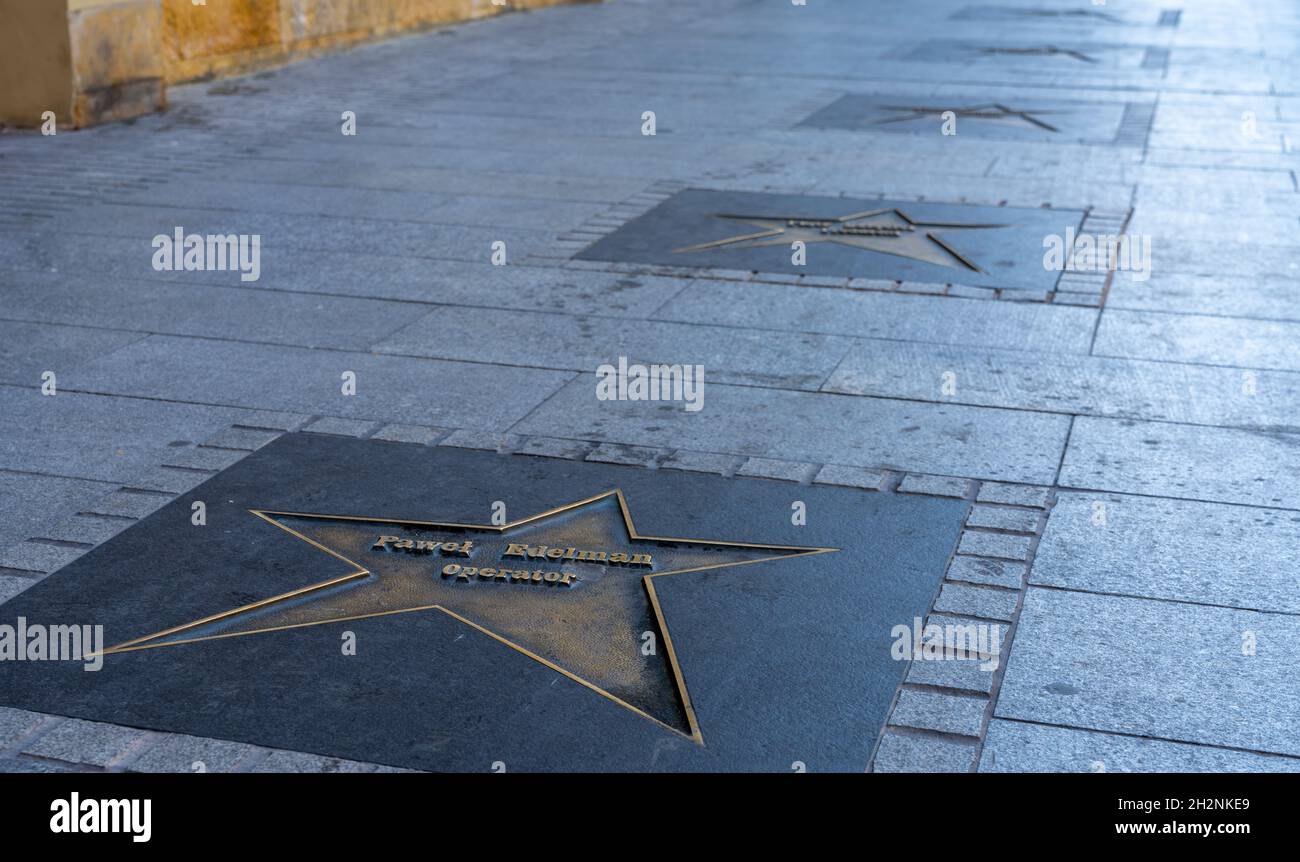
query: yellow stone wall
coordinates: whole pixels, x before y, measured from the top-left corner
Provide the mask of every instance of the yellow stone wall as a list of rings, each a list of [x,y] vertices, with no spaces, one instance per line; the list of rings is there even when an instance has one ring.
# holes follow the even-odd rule
[[[70,123],[72,95],[71,68],[71,52],[67,27],[67,10],[63,0],[0,0],[0,93],[0,121],[9,125],[40,126],[42,112],[53,111],[60,126]]]
[[[73,125],[80,126],[127,118],[165,107],[165,70],[159,47],[164,36],[160,0],[68,0],[67,26],[71,47],[73,95],[71,107]]]
[[[509,5],[494,5],[491,0],[204,0],[197,6],[194,0],[0,0],[0,119],[1,124],[39,126],[43,110],[55,111],[60,127],[86,125],[136,116],[165,107],[165,84],[205,77],[237,73],[314,53],[411,30],[517,10],[585,0],[510,0]]]
[[[553,5],[565,0],[511,0],[510,5],[495,5],[489,0],[206,0],[207,5],[195,6],[191,0],[161,0],[166,24],[165,53],[168,80],[172,82],[254,68],[291,57],[425,27],[477,18],[517,9]]]

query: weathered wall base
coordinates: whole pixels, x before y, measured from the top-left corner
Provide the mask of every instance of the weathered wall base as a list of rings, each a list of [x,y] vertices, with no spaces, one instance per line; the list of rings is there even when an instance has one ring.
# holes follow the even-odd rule
[[[491,0],[0,0],[0,85],[0,124],[38,127],[46,110],[55,113],[59,128],[83,126],[137,116],[166,107],[165,84],[247,71],[314,53],[418,29],[518,10],[586,0],[513,0],[499,5]]]

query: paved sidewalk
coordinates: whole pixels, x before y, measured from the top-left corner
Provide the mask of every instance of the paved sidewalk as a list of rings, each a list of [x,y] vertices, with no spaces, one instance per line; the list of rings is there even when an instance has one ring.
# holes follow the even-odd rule
[[[1001,625],[1010,643],[994,675],[914,663],[874,758],[874,770],[1300,770],[1300,597],[1294,564],[1300,533],[1300,180],[1300,74],[1294,56],[1300,13],[1279,0],[1167,3],[1071,0],[938,0],[934,2],[611,0],[450,27],[238,78],[173,88],[167,113],[81,132],[0,134],[0,600],[6,599],[288,429],[320,432],[961,497],[972,502],[966,530],[933,615]],[[997,207],[1083,213],[1080,230],[1150,242],[1149,271],[1065,274],[1049,289],[621,261],[576,259],[584,249],[687,188]],[[0,770],[370,770],[378,766],[0,709]],[[596,366],[620,357],[703,364],[708,384],[700,412],[593,401]],[[261,235],[260,278],[245,282],[236,271],[154,271],[152,237],[175,231]],[[943,135],[933,103],[954,106],[956,135]],[[339,134],[344,111],[356,112],[356,136]]]

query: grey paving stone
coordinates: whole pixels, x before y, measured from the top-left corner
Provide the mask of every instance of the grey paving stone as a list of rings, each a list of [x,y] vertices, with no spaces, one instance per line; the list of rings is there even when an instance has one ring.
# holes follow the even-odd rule
[[[468,194],[455,196],[408,189],[380,189],[280,184],[273,195],[263,194],[265,186],[238,181],[205,181],[186,178],[159,190],[148,189],[120,198],[135,203],[171,205],[178,196],[190,207],[210,209],[246,209],[252,200],[258,213],[315,215],[330,212],[346,212],[349,216],[447,224],[476,224],[537,229],[578,224],[600,208],[600,203],[567,201],[558,198],[541,201],[504,196],[478,197]],[[408,129],[401,132],[402,143],[421,138],[418,131]],[[382,137],[383,127],[370,127],[368,137],[372,142]]]
[[[941,283],[934,283],[910,281],[903,281],[898,285],[897,290],[899,293],[910,294],[921,294],[938,295],[945,293],[945,285]]]
[[[174,496],[188,491],[200,484],[211,475],[211,471],[207,471],[166,466],[160,466],[154,469],[140,473],[131,484],[134,489],[152,491]]]
[[[899,493],[909,493],[960,498],[965,497],[969,490],[970,484],[969,480],[949,477],[908,474],[901,481],[898,487]]]
[[[1254,431],[1080,417],[1075,423],[1061,469],[1060,484],[1065,487],[1106,490],[1166,497],[1294,508],[1300,508],[1300,486],[1293,478],[1300,474],[1300,435],[1278,431]]]
[[[223,430],[203,441],[205,446],[250,451],[258,449],[280,436],[279,432],[257,428],[232,427]]]
[[[376,427],[377,423],[371,421],[347,419],[329,416],[322,416],[306,424],[302,430],[314,433],[356,437],[367,437]]]
[[[409,322],[413,310],[407,304],[374,299],[298,294],[244,287],[163,283],[151,280],[95,277],[95,290],[86,290],[81,273],[25,273],[20,276],[0,275],[8,316],[46,323],[103,327],[135,331],[133,336],[117,335],[117,347],[138,339],[143,332],[246,340],[309,347],[362,349]],[[141,270],[149,269],[147,254],[138,258]],[[189,273],[170,273],[171,277],[182,282]],[[104,335],[91,336],[87,342],[104,341]],[[147,317],[141,317],[141,309],[148,309]]]
[[[763,458],[756,458],[750,457],[736,471],[736,475],[743,476],[777,479],[793,482],[806,482],[815,469],[815,465],[805,463]]]
[[[962,535],[958,549],[959,553],[964,554],[1014,560],[1028,560],[1030,538],[1025,536],[987,532],[976,530],[965,530]]]
[[[992,300],[996,298],[995,294],[992,289],[960,285],[949,285],[946,292],[948,296]]]
[[[152,773],[212,773],[236,771],[238,766],[262,751],[254,746],[234,742],[175,734],[159,734],[127,765],[128,771]]]
[[[403,424],[390,424],[382,427],[372,435],[373,439],[429,445],[435,442],[446,433],[445,429]]]
[[[25,774],[43,774],[81,772],[91,770],[81,769],[71,765],[21,756],[17,757],[0,759],[0,773]]]
[[[630,364],[660,364],[702,367],[705,380],[816,390],[851,344],[848,339],[815,334],[789,333],[650,321],[629,324],[609,319],[491,309],[441,307],[374,346],[377,352],[462,361],[530,365],[590,372],[605,364],[617,366],[622,356]],[[567,345],[563,351],[546,350],[542,341]],[[504,330],[529,334],[522,337],[500,337]],[[446,336],[450,330],[459,333],[454,339]]]
[[[1300,617],[1031,587],[1027,592],[996,708],[998,717],[1288,755],[1300,755],[1300,740],[1294,732],[1294,717],[1300,709],[1300,693],[1292,683],[1300,651]],[[1252,633],[1255,639],[1255,655],[1242,654]]]
[[[106,495],[92,505],[85,507],[84,512],[88,514],[106,515],[122,518],[140,519],[160,508],[171,500],[171,495],[155,493],[145,493],[129,490],[119,490]]]
[[[39,388],[44,382],[43,373],[53,371],[57,383],[67,369],[109,352],[143,337],[143,333],[109,329],[54,325],[0,319],[0,382]],[[6,295],[5,315],[21,314],[9,308]]]
[[[878,291],[891,291],[897,289],[899,283],[893,280],[855,277],[848,280],[850,289]]]
[[[934,624],[944,628],[945,638],[960,643],[973,637],[978,638],[980,631],[984,631],[988,642],[987,648],[990,652],[995,642],[1001,650],[1002,645],[1007,644],[1011,625],[1001,622],[993,622],[944,612],[934,611],[925,620],[926,625]],[[973,653],[978,650],[979,645],[977,641],[969,650]]]
[[[46,535],[50,526],[79,508],[99,498],[112,489],[111,484],[69,478],[21,473],[0,472],[0,548],[31,537],[59,538],[63,537]]]
[[[593,447],[588,442],[545,437],[530,437],[518,449],[520,453],[572,459],[582,459]]]
[[[939,731],[963,736],[978,737],[988,703],[987,699],[980,697],[966,697],[905,689],[900,694],[890,721],[892,725]]]
[[[1296,758],[1089,731],[1056,726],[996,719],[990,721],[979,766],[979,772],[1186,773],[1231,773],[1300,772],[1300,759]]]
[[[24,710],[7,707],[0,707],[0,752],[8,748],[20,739],[35,730],[47,717],[40,714]]]
[[[1084,293],[1059,290],[1054,293],[1054,304],[1082,307],[1098,307],[1102,304],[1100,296],[1093,293]]]
[[[1037,507],[1042,508],[1046,506],[1049,492],[1047,488],[1022,485],[1016,485],[988,482],[983,482],[975,499],[979,502],[1000,503],[1004,504]]]
[[[180,224],[187,232],[225,234],[260,233],[265,239],[261,247],[262,260],[306,258],[301,252],[349,251],[361,254],[400,254],[418,257],[446,256],[456,259],[487,259],[493,240],[505,240],[513,256],[518,257],[550,247],[555,231],[444,224],[433,225],[386,219],[355,219],[330,215],[233,212],[201,208],[179,207],[169,210],[165,221],[159,218],[155,207],[104,203],[95,208],[95,214],[72,212],[60,221],[67,231],[123,237],[149,237]],[[279,274],[269,266],[262,269],[261,278]]]
[[[74,763],[107,767],[145,737],[144,731],[114,725],[69,718],[62,720],[29,742],[22,750],[26,754]]]
[[[40,529],[35,537],[94,545],[105,541],[128,527],[132,522],[124,519],[78,514]]]
[[[64,392],[50,398],[22,390],[0,387],[0,468],[29,472],[38,472],[112,482],[129,482],[140,474],[154,469],[162,460],[170,441],[203,439],[234,422],[239,412],[226,409],[145,399],[119,398]]]
[[[956,298],[827,290],[809,290],[794,286],[725,283],[709,284],[694,284],[671,302],[656,317],[686,322],[702,320],[734,326],[888,339],[1065,353],[1087,353],[1097,310],[1036,304],[1018,304]]]
[[[687,450],[678,450],[662,461],[660,466],[667,469],[675,469],[731,475],[742,461],[740,457],[732,455],[707,452],[699,452]]]
[[[271,752],[262,760],[253,765],[252,771],[262,773],[366,773],[374,770],[374,765],[305,753],[276,750]]]
[[[952,613],[973,617],[1006,621],[1013,621],[1018,600],[1018,592],[988,587],[949,583],[944,583],[934,605],[935,612]]]
[[[872,772],[885,773],[960,773],[969,772],[975,761],[976,750],[975,745],[947,738],[909,734],[905,735],[896,731],[890,731],[883,736],[873,762]]]
[[[1095,592],[1194,602],[1265,611],[1300,613],[1300,600],[1288,561],[1300,543],[1300,515],[1293,511],[1129,496],[1069,492],[1060,494],[1038,548],[1030,583]]]
[[[969,526],[991,528],[1029,533],[1034,532],[1041,514],[1040,510],[982,504],[973,506],[965,522]]]
[[[832,276],[804,275],[799,278],[799,284],[805,286],[835,288],[836,287],[847,287],[849,279],[844,277]]]
[[[591,450],[584,460],[618,464],[625,464],[650,467],[656,466],[663,451],[653,447],[634,446],[614,443],[601,443]]]
[[[991,692],[994,676],[1001,664],[1002,652],[1000,647],[997,655],[978,657],[970,656],[927,660],[914,658],[905,681],[916,685],[937,687],[987,695]]]
[[[710,384],[705,408],[697,412],[649,410],[640,402],[605,401],[593,410],[595,377],[583,374],[511,428],[513,432],[654,446],[669,438],[683,448],[821,463],[904,470],[1028,482],[1050,482],[1055,474],[1067,423],[1066,418],[1018,411],[1004,412],[955,406],[925,404]]]
[[[80,556],[85,549],[55,545],[32,541],[25,541],[11,545],[0,552],[0,568],[5,568],[28,572],[47,573],[55,571]]]
[[[276,410],[287,408],[345,419],[382,420],[434,425],[501,426],[517,420],[573,374],[569,373],[398,357],[153,336],[98,362],[84,366],[77,376],[79,384],[102,392]],[[356,395],[342,395],[343,373],[350,371],[356,375]],[[184,357],[187,374],[176,375],[176,358]]]
[[[519,444],[518,436],[496,432],[471,429],[460,429],[454,431],[442,440],[437,445],[494,451],[503,451],[512,450]]]
[[[1239,316],[1280,320],[1300,321],[1300,310],[1294,302],[1294,281],[1280,276],[1245,278],[1229,273],[1202,274],[1161,271],[1152,273],[1147,281],[1135,281],[1130,274],[1116,273],[1107,301],[1107,308],[1202,314],[1231,314]]]
[[[887,478],[887,474],[880,471],[836,464],[826,464],[818,472],[814,479],[814,483],[836,485],[862,488],[872,490],[879,490]]]
[[[1071,356],[865,340],[853,348],[822,387],[824,391],[966,404],[1245,427],[1295,426],[1300,403],[1300,374],[1274,371],[1254,371],[1248,381],[1241,370],[1161,361]]]
[[[214,472],[220,471],[242,459],[247,453],[243,451],[215,448],[194,447],[171,449],[162,466]]]
[[[1182,314],[1169,314],[1111,309],[1104,312],[1097,334],[1094,351],[1098,355],[1213,364],[1244,368],[1300,370],[1300,322],[1262,320]]]
[[[0,574],[0,602],[4,602],[22,592],[36,582],[40,578],[11,574]]]
[[[310,415],[298,413],[259,410],[239,413],[240,423],[239,427],[230,430],[276,431],[281,432],[297,431],[312,418]]]
[[[950,580],[1014,588],[1018,588],[1022,585],[1027,565],[1022,563],[996,559],[958,555],[953,558],[946,576]]]

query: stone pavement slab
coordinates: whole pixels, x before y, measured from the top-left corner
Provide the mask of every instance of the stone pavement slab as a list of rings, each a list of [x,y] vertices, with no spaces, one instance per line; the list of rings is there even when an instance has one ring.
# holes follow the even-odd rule
[[[734,328],[647,321],[629,322],[608,318],[442,307],[375,345],[376,352],[443,359],[516,365],[539,364],[553,368],[589,372],[604,364],[617,365],[621,356],[630,364],[702,365],[706,380],[798,389],[817,389],[851,343],[847,338],[803,333],[780,333]],[[563,350],[549,349],[547,344],[564,344]]]
[[[674,406],[648,415],[636,402],[594,402],[596,376],[583,374],[574,379],[513,428],[516,433],[603,440],[650,446],[668,436],[684,448],[761,455],[773,454],[789,460],[848,465],[1025,482],[1051,482],[1069,421],[1063,417],[1020,411],[1008,411],[770,390],[714,384],[708,387],[704,409],[692,414]]]
[[[285,409],[350,418],[381,419],[436,425],[503,427],[514,423],[571,377],[572,373],[337,351],[322,351],[153,335],[130,350],[84,366],[75,373],[70,385],[98,392],[260,409]],[[343,394],[345,371],[355,374],[355,395]],[[176,359],[183,356],[188,375],[175,374]]]
[[[1295,480],[1300,474],[1300,435],[1291,432],[1295,429],[1250,431],[1199,426],[1080,417],[1075,420],[1061,469],[1061,486],[1270,507],[1300,508],[1300,489]]]
[[[88,347],[112,334],[108,328],[130,332],[117,335],[119,346],[138,339],[141,333],[159,333],[339,349],[361,349],[410,322],[412,311],[410,304],[333,296],[307,295],[230,286],[218,290],[209,285],[146,282],[142,280],[96,279],[96,291],[86,291],[78,275],[39,273],[0,277],[0,289],[5,293],[4,315],[18,320],[99,328],[102,334],[82,336]],[[139,261],[141,270],[149,268],[143,255]],[[174,278],[183,279],[186,273],[170,273]]]
[[[185,288],[161,288],[158,295],[180,298],[194,296],[199,285],[221,284],[249,290],[282,291],[363,298],[639,317],[648,316],[687,286],[687,282],[671,278],[517,265],[513,246],[507,245],[507,266],[490,265],[490,246],[478,247],[467,260],[439,259],[435,267],[427,259],[391,254],[366,254],[328,250],[302,254],[263,254],[260,280],[243,283],[236,271],[153,272],[135,237],[79,236],[75,243],[64,242],[60,234],[0,234],[0,266],[9,266],[15,273],[50,270],[64,273],[90,269],[108,278],[134,283],[145,280],[177,282]],[[46,309],[47,314],[72,313],[95,300],[80,295],[69,309]],[[221,314],[208,322],[191,320],[191,325],[225,326]],[[23,276],[5,275],[3,283],[24,284]],[[185,309],[167,308],[169,315],[185,317]],[[303,334],[281,333],[281,338],[301,338]],[[58,283],[60,279],[47,277],[37,283]]]
[[[1107,302],[1108,308],[1199,314],[1212,314],[1300,322],[1300,309],[1294,301],[1294,281],[1283,273],[1255,278],[1245,278],[1233,275],[1201,275],[1186,273],[1168,272],[1161,268],[1142,282],[1125,273],[1117,273],[1113,280]]]
[[[52,325],[16,320],[0,320],[0,382],[20,386],[41,386],[44,382],[43,375],[48,371],[55,371],[56,378],[70,367],[113,351],[143,337],[141,333],[118,330]],[[15,315],[15,309],[9,304],[11,297],[7,289],[5,289],[5,306],[0,314]]]
[[[1060,588],[1293,614],[1300,613],[1300,599],[1290,567],[1279,564],[1300,541],[1300,514],[1296,511],[1096,493],[1059,493],[1035,557],[1029,583]]]
[[[1011,408],[1231,427],[1278,428],[1293,425],[1300,412],[1300,375],[1283,372],[1257,371],[1246,375],[1239,369],[1165,362],[891,342],[874,340],[857,342],[822,387],[823,391]],[[1108,309],[1103,318],[1103,331],[1115,312]]]
[[[103,204],[92,214],[69,213],[64,219],[65,228],[75,234],[143,238],[172,233],[178,225],[188,233],[213,234],[257,234],[269,239],[261,248],[262,257],[299,252],[344,250],[365,253],[399,254],[417,257],[480,260],[488,258],[493,240],[506,241],[513,254],[520,256],[550,247],[555,230],[475,226],[452,223],[426,224],[390,219],[351,218],[344,216],[235,212],[226,210],[183,207],[162,210],[157,207]]]
[[[1096,355],[1151,359],[1250,368],[1300,370],[1300,323],[1179,314],[1169,315],[1146,312],[1108,310],[1102,317],[1094,347]]]
[[[1293,717],[1300,708],[1300,693],[1292,683],[1294,666],[1300,658],[1300,619],[1295,616],[1031,587],[1027,593],[995,713],[997,717],[1300,757],[1300,741],[1293,732]]]
[[[0,387],[0,469],[37,472],[106,482],[131,483],[159,466],[169,443],[202,439],[235,422],[242,412],[231,409],[147,399],[124,399],[66,391],[54,396],[41,396],[37,390]]]
[[[1225,773],[1300,772],[1300,758],[1254,753],[1203,745],[1196,745],[995,718],[991,721],[979,764],[980,772],[1086,772]]]
[[[773,330],[813,332],[885,339],[1087,354],[1097,316],[1097,310],[1035,303],[1027,304],[774,285],[721,283],[693,285],[655,315],[660,319],[696,321]]]

